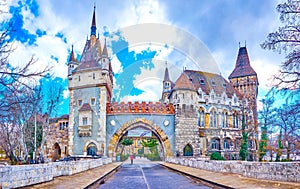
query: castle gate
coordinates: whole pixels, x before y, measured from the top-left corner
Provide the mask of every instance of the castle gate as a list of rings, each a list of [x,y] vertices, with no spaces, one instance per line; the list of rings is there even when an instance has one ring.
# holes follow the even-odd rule
[[[150,103],[119,104],[116,103],[107,105],[106,132],[106,137],[108,153],[108,157],[115,157],[119,143],[120,143],[123,137],[128,137],[130,132],[141,130],[146,132],[151,133],[151,137],[157,138],[160,146],[161,146],[161,155],[163,159],[174,154],[175,144],[175,137],[174,110],[172,105],[167,105],[159,103],[154,104]],[[126,105],[129,105],[128,109],[126,109]]]

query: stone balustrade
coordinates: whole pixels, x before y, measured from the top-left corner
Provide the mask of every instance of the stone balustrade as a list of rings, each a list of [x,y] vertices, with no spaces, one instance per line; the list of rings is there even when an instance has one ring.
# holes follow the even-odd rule
[[[54,177],[69,175],[71,175],[94,168],[98,167],[102,165],[107,164],[112,162],[112,158],[103,158],[99,159],[94,159],[75,161],[69,161],[53,162],[42,164],[21,165],[13,166],[0,166],[0,188],[6,189],[9,188],[13,188],[22,187],[39,183],[53,180]]]
[[[226,161],[204,160],[200,160],[193,158],[182,158],[168,157],[166,160],[167,162],[197,168],[215,172],[230,173],[238,174],[247,177],[258,179],[270,180],[288,182],[300,182],[300,162],[258,162],[236,161]]]

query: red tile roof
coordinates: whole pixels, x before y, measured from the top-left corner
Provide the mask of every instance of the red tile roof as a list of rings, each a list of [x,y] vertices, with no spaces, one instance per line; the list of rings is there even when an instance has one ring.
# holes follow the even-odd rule
[[[194,86],[192,82],[190,77],[185,73],[187,72],[183,72],[180,76],[176,81],[175,84],[174,89],[182,89],[193,90],[197,90]]]
[[[80,109],[78,110],[81,111],[92,111],[92,109],[89,103],[84,103]]]
[[[238,97],[242,98],[242,95],[236,90],[234,88],[227,80],[220,75],[218,74],[192,70],[185,70],[180,76],[175,83],[175,87],[172,89],[185,89],[198,91],[200,87],[204,93],[209,94],[213,88],[215,93],[220,94],[224,93],[225,92],[228,97],[232,97],[232,96],[235,92]]]

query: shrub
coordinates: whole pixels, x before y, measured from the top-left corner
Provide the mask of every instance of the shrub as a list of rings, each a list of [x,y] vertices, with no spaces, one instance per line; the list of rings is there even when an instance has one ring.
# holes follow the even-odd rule
[[[282,159],[281,162],[291,162],[293,160],[289,159]]]
[[[123,161],[127,160],[129,156],[129,154],[123,154],[120,156],[120,160]],[[118,153],[118,155],[119,155],[119,154]]]
[[[218,152],[213,152],[210,156],[210,160],[225,160],[225,158],[221,156],[222,155]]]
[[[161,160],[159,154],[157,153],[152,153],[150,154],[146,154],[146,156],[149,160],[154,161],[160,161]]]

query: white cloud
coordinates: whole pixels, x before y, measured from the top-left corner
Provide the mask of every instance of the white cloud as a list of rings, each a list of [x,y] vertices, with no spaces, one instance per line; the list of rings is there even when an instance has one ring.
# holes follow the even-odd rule
[[[69,97],[70,93],[68,89],[67,89],[63,91],[63,95],[64,99],[70,98]]]
[[[120,15],[119,13],[120,18],[116,24],[117,28],[122,27],[120,28],[141,23],[169,23],[169,21],[165,18],[167,18],[165,9],[163,5],[157,0],[141,0],[143,1],[133,0],[135,1],[131,1],[127,2],[128,6],[122,10],[121,9]]]
[[[24,17],[24,28],[33,33],[38,29],[46,31],[48,35],[37,38],[36,42],[37,46],[27,46],[19,42],[15,42],[16,50],[10,57],[14,65],[20,65],[28,60],[33,53],[38,59],[38,67],[49,64],[53,65],[53,71],[55,75],[64,78],[67,76],[67,68],[65,64],[69,55],[67,50],[74,44],[74,49],[76,53],[81,54],[85,43],[86,35],[89,35],[93,3],[93,1],[76,2],[72,1],[48,0],[38,0],[39,8],[39,17],[34,17],[28,10],[22,9],[22,13]],[[275,31],[280,24],[278,14],[275,10],[275,5],[279,2],[271,2],[264,5],[274,4],[274,7],[265,7],[270,9],[259,18],[249,9],[249,13],[243,13],[243,16],[236,15],[232,15],[222,18],[222,24],[213,30],[230,31],[230,36],[220,36],[214,39],[203,39],[209,42],[212,41],[217,44],[212,53],[214,58],[221,69],[222,74],[226,79],[234,67],[238,50],[237,42],[247,40],[247,46],[252,66],[258,74],[260,85],[260,90],[268,89],[269,79],[278,69],[278,66],[283,59],[282,57],[261,49],[259,44],[263,42],[269,32]],[[113,3],[102,2],[97,5],[96,13],[97,19],[98,32],[101,33],[103,24],[107,22],[111,29],[122,28],[143,23],[162,23],[170,25],[176,21],[170,17],[169,11],[176,11],[180,13],[180,3],[169,4],[165,4],[157,0],[145,0],[141,1],[136,0],[116,5],[112,5]],[[171,78],[175,81],[182,70],[182,66],[186,66],[189,69],[204,69],[206,62],[202,63],[204,67],[193,67],[195,62],[199,64],[205,57],[199,54],[200,49],[194,46],[193,39],[177,39],[176,32],[173,36],[168,36],[172,40],[176,39],[182,44],[181,49],[164,48],[164,43],[151,45],[150,49],[160,52],[153,59],[164,62],[167,59]],[[160,98],[161,87],[158,87],[154,90],[147,84],[150,82],[152,86],[161,85],[160,83],[141,80],[146,76],[154,76],[156,77],[164,71],[164,63],[150,71],[142,68],[142,74],[136,77],[135,83],[136,87],[146,92],[134,98],[139,99],[146,97],[151,97],[152,92],[157,90],[156,98]],[[130,49],[139,52],[147,48],[147,44],[137,44],[138,38],[146,34],[153,33],[146,30],[142,30],[131,35],[124,34],[129,43]],[[187,19],[191,17],[193,13],[185,13],[180,17],[188,27],[193,27],[191,31],[212,32],[215,31],[206,31],[209,27],[203,27],[204,21],[199,19],[199,25],[189,23]],[[119,73],[123,71],[122,65],[113,54],[112,59],[113,69],[115,73]],[[201,18],[208,15],[216,5],[216,2],[200,10]],[[9,1],[5,0],[6,4],[0,10],[8,10],[9,5],[17,5],[18,1],[14,0]],[[67,39],[67,45],[59,38],[54,36],[59,32],[63,33]],[[10,17],[10,14],[5,14],[0,16],[0,21]],[[59,59],[58,64],[50,58],[51,54]],[[163,31],[155,35],[164,39]],[[231,41],[233,45],[224,44],[224,41]],[[194,58],[192,54],[197,54],[199,57]],[[179,27],[186,27],[186,25],[179,25]],[[189,9],[194,10],[194,6]],[[183,49],[187,51],[179,52]],[[140,83],[137,81],[144,81]]]
[[[111,56],[111,62],[113,71],[116,75],[116,73],[121,73],[123,70],[122,64],[116,56],[115,54]]]

